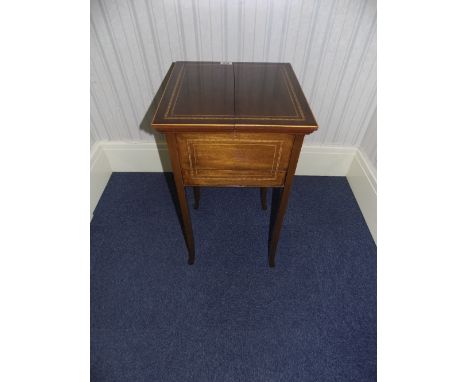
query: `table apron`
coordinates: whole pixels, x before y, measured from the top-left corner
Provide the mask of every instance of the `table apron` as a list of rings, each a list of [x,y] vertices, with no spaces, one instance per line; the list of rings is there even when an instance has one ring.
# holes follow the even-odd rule
[[[254,186],[277,187],[283,186],[288,168],[295,135],[278,133],[241,133],[237,132],[221,133],[201,133],[176,133],[177,148],[184,184],[188,186]]]

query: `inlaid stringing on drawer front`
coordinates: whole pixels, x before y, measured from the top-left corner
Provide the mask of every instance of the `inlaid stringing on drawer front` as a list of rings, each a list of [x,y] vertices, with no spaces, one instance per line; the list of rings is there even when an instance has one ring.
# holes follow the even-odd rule
[[[230,184],[247,185],[256,181],[261,181],[265,184],[276,185],[281,185],[284,179],[294,138],[287,134],[229,133],[210,134],[192,133],[179,133],[177,137],[180,160],[186,184],[221,185]]]

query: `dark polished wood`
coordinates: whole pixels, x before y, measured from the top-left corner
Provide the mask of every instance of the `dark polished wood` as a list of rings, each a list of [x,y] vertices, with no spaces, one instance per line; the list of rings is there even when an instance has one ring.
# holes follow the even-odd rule
[[[176,62],[170,69],[169,78],[158,102],[152,126],[160,131],[226,131],[241,130],[266,132],[301,133],[308,134],[316,130],[318,126],[290,64],[280,63],[233,63],[225,64],[210,62]]]
[[[261,196],[261,202],[262,208],[263,210],[267,210],[267,188],[263,187],[260,188]]]
[[[282,186],[289,163],[289,158],[295,135],[274,133],[239,133],[233,132],[225,133],[192,133],[177,133],[177,139],[178,151],[185,185],[214,186]]]
[[[158,105],[153,124],[159,124],[158,130],[165,131],[164,125],[173,126],[182,126],[186,124],[196,126],[201,124],[233,126],[235,122],[234,117],[234,73],[231,65],[222,65],[218,63],[200,62],[176,62],[171,71],[167,85]]]
[[[220,186],[260,187],[262,209],[267,209],[266,195],[268,187],[283,188],[270,235],[268,257],[270,266],[275,266],[275,254],[292,182],[304,136],[316,130],[318,126],[290,64],[280,63],[227,63],[205,62],[176,62],[171,67],[156,99],[157,108],[152,123],[153,128],[166,134],[182,218],[183,228],[189,254],[189,264],[193,263],[195,257],[193,235],[184,187],[193,187],[195,203],[194,208],[199,209],[200,186]]]
[[[285,184],[282,190],[277,213],[271,235],[269,246],[269,251],[268,255],[270,268],[275,266],[275,257],[277,245],[283,220],[284,216],[286,212],[290,189],[292,185],[293,179],[301,149],[304,136],[296,136],[290,159],[290,165],[286,177]]]
[[[173,172],[178,198],[180,208],[185,239],[189,255],[188,262],[191,266],[194,262],[195,256],[195,251],[193,235],[188,204],[186,199],[185,190],[182,177],[178,153],[177,150],[176,138],[174,133],[166,133],[166,138],[168,146]]]
[[[193,187],[194,197],[194,209],[198,209],[199,208],[200,196],[200,187],[196,186]]]
[[[253,127],[260,128],[262,132],[268,131],[268,126],[272,127],[273,131],[290,132],[294,133],[301,132],[308,133],[312,131],[311,126],[316,126],[316,121],[309,107],[290,64],[266,63],[234,63],[235,95],[236,129],[241,130],[247,130],[252,131]]]

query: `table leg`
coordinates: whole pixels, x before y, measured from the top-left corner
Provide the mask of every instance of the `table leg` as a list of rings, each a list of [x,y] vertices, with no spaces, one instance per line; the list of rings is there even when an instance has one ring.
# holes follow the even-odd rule
[[[182,171],[180,165],[178,152],[176,138],[174,133],[166,133],[166,139],[168,144],[174,179],[181,213],[183,229],[186,243],[189,254],[188,262],[191,266],[194,262],[195,256],[194,242],[192,228],[190,218],[189,209],[185,193],[185,189],[182,176]]]
[[[299,156],[304,136],[297,135],[295,138],[291,154],[288,170],[283,189],[281,194],[273,227],[270,237],[268,256],[270,268],[275,266],[275,258],[277,245],[283,220],[287,207],[289,195]]]
[[[260,188],[261,194],[261,200],[262,208],[263,210],[267,210],[267,189],[266,187],[262,187]]]
[[[199,208],[200,194],[200,187],[195,186],[193,187],[194,197],[194,209],[198,209]]]

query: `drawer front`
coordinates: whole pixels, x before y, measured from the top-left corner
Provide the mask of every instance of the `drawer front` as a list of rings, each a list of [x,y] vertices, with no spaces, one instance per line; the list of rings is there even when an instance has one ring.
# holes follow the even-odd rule
[[[283,185],[294,139],[294,135],[282,134],[248,133],[181,133],[177,134],[178,151],[185,185],[206,185],[221,186],[225,185],[254,186],[279,186]]]

